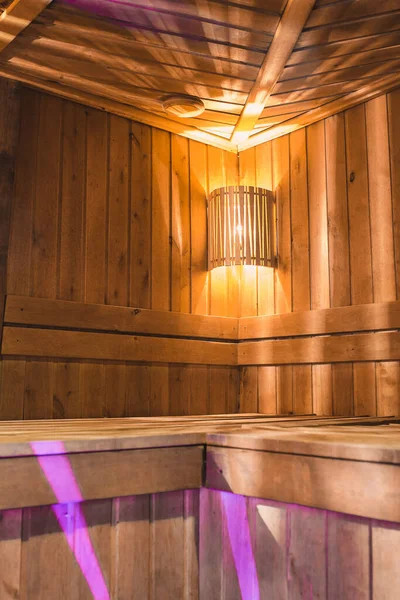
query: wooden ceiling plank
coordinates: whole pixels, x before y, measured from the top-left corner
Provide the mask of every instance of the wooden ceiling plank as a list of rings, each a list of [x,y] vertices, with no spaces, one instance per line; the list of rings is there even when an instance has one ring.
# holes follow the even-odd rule
[[[84,35],[81,30],[77,31],[73,28],[45,27],[35,23],[30,26],[28,31],[24,35],[24,40],[29,44],[34,39],[38,40],[42,39],[50,43],[81,48],[85,51],[102,52],[111,56],[115,55],[121,60],[125,58],[146,65],[157,64],[166,69],[172,69],[177,68],[188,69],[193,72],[195,76],[200,77],[202,73],[218,75],[220,77],[236,79],[253,82],[258,74],[258,66],[250,65],[227,59],[216,58],[209,55],[192,54],[181,50],[176,51],[160,46],[149,46],[116,35],[112,38],[102,37],[101,33],[89,36]]]
[[[288,59],[293,50],[314,5],[315,0],[288,0],[286,7],[272,42],[261,67],[255,83],[248,97],[231,139],[232,142],[237,144],[243,141],[250,135],[258,118],[261,114],[266,102],[282,73]]]
[[[399,45],[400,43],[400,31],[393,31],[395,32],[373,34],[359,39],[347,40],[346,43],[341,42],[333,42],[329,44],[304,48],[295,49],[292,54],[287,63],[287,67],[296,66],[319,60],[320,61],[331,59],[339,59],[342,57],[347,57],[361,53]]]
[[[210,0],[186,0],[186,2],[169,0],[136,0],[119,7],[119,11],[123,14],[125,19],[132,18],[133,21],[137,16],[138,11],[154,13],[171,17],[196,21],[200,21],[205,23],[225,25],[227,27],[273,35],[279,22],[280,16],[278,12],[258,9],[253,6],[234,5],[217,2]],[[114,5],[107,0],[97,0],[94,6],[92,2],[80,3],[81,7],[86,10],[95,11],[98,16],[102,15],[109,16],[118,14],[118,8]],[[76,10],[67,3],[57,2],[57,9],[67,11]]]
[[[150,51],[154,49],[161,51],[180,52],[184,54],[209,58],[234,63],[249,64],[254,67],[259,67],[263,60],[264,50],[234,44],[222,43],[218,40],[187,38],[172,35],[169,31],[160,32],[148,30],[147,31],[125,27],[119,27],[104,20],[103,21],[90,18],[81,19],[77,22],[77,17],[72,16],[69,22],[58,19],[40,18],[38,22],[46,29],[53,27],[59,31],[63,29],[68,37],[77,34],[83,35],[95,43],[101,41],[113,43],[128,42],[134,47],[145,48]]]
[[[400,30],[400,11],[387,15],[382,15],[367,17],[364,19],[351,24],[332,23],[324,27],[309,30],[305,30],[300,36],[296,45],[296,49],[312,46],[334,43],[338,43],[347,44],[349,40],[360,39],[365,39],[372,35],[380,35],[394,31]]]
[[[133,11],[131,18],[121,13],[120,18],[115,18],[113,10],[120,5],[107,1],[102,4],[107,10],[100,12],[99,3],[88,2],[88,12],[78,11],[72,7],[65,11],[59,10],[58,4],[56,13],[50,21],[61,21],[65,23],[74,22],[103,29],[103,24],[106,23],[118,31],[133,32],[135,39],[142,42],[163,39],[172,47],[217,44],[220,52],[224,51],[229,56],[228,50],[255,52],[259,52],[261,62],[264,50],[272,40],[272,35],[244,29],[236,29],[224,24],[204,24],[188,19],[164,15],[162,20],[154,10],[146,14],[139,10]],[[48,11],[47,15],[49,19],[51,11]],[[86,6],[83,2],[79,6]]]
[[[380,76],[400,71],[400,55],[397,60],[381,63],[371,68],[367,66],[350,69],[348,74],[341,71],[334,71],[321,75],[298,79],[291,80],[277,84],[274,90],[274,95],[287,94],[298,93],[314,90],[316,94],[321,91],[327,95],[350,91],[352,87],[362,85],[364,80],[368,84],[368,79],[380,77]]]
[[[313,109],[294,119],[290,119],[282,125],[270,128],[267,132],[263,132],[254,136],[246,142],[239,145],[238,150],[240,151],[281,136],[326,118],[332,115],[343,111],[351,107],[371,99],[394,89],[400,85],[400,73],[392,75],[388,75],[339,98],[327,103],[323,106]]]
[[[3,50],[47,7],[51,0],[14,0],[5,10],[0,17],[0,52]]]
[[[399,4],[398,0],[381,0],[378,2],[375,0],[346,0],[346,2],[331,4],[321,7],[317,7],[313,10],[307,23],[307,28],[319,27],[336,23],[348,22],[354,20],[367,17],[391,12],[399,9]]]
[[[266,117],[280,115],[284,115],[291,112],[304,112],[321,106],[321,104],[327,103],[342,97],[343,94],[339,94],[339,95],[311,100],[306,100],[294,102],[289,102],[285,104],[274,104],[272,98],[270,98],[270,104],[268,103],[262,113],[261,118]]]
[[[345,71],[352,68],[366,66],[372,67],[374,64],[399,59],[400,55],[400,44],[384,48],[379,48],[362,52],[343,55],[330,59],[316,60],[293,66],[286,67],[279,82],[287,81],[296,78],[313,76],[319,74],[329,73],[333,71],[338,72]]]
[[[6,61],[12,65],[22,60],[28,60],[33,70],[37,67],[51,68],[58,72],[63,78],[78,75],[95,83],[116,85],[120,90],[145,96],[155,94],[156,98],[161,98],[167,94],[187,94],[214,101],[226,101],[243,105],[246,99],[246,93],[232,90],[226,90],[221,87],[204,85],[201,79],[194,81],[185,81],[180,78],[161,78],[150,73],[141,74],[134,71],[136,70],[107,68],[102,62],[87,61],[82,57],[66,57],[53,52],[49,53],[31,45],[28,52],[17,52],[16,56]]]
[[[77,43],[70,43],[46,37],[29,37],[25,34],[24,43],[29,43],[30,49],[38,48],[43,51],[52,53],[67,58],[76,58],[94,63],[98,62],[106,67],[116,70],[124,70],[135,73],[136,75],[153,76],[162,79],[177,80],[195,83],[201,82],[206,85],[238,92],[248,92],[252,86],[252,81],[218,73],[187,68],[178,64],[172,64],[160,63],[156,60],[142,59],[138,60],[136,56],[129,56],[116,53],[112,54],[88,45],[84,46]],[[13,47],[15,54],[16,46]]]
[[[27,74],[21,71],[0,65],[0,77],[4,77],[18,81],[36,89],[40,89],[51,94],[71,100],[81,104],[105,111],[139,122],[168,131],[172,133],[176,133],[188,138],[226,150],[236,153],[237,149],[227,140],[213,134],[202,131],[184,123],[178,123],[161,116],[122,103],[111,99],[98,96],[94,94],[72,88],[65,85],[36,77],[31,74]]]

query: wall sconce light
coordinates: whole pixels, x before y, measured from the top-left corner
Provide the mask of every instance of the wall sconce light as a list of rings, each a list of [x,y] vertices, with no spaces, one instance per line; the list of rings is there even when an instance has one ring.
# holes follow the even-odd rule
[[[208,196],[208,258],[209,270],[221,266],[244,265],[253,265],[269,267],[276,267],[276,231],[275,200],[272,192],[263,188],[248,186],[229,186],[216,189]]]

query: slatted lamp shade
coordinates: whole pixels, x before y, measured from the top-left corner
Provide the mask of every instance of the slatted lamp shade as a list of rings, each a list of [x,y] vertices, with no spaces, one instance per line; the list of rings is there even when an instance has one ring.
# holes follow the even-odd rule
[[[275,206],[274,196],[272,192],[263,188],[248,186],[229,186],[216,189],[209,195],[208,204],[208,248],[209,270],[221,266],[244,265],[255,265],[269,267],[274,267],[276,263]]]

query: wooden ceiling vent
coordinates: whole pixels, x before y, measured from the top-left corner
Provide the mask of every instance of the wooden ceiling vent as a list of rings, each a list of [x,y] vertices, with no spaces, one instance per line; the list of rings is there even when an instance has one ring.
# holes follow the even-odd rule
[[[205,108],[203,101],[199,98],[191,96],[179,95],[172,95],[163,99],[163,107],[166,112],[180,118],[191,118],[199,116],[204,112]]]

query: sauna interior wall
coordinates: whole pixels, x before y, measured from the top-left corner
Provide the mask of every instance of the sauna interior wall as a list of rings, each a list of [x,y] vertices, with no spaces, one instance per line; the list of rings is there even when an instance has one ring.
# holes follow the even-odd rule
[[[259,315],[398,300],[399,231],[397,226],[400,191],[398,166],[400,142],[400,90],[384,95],[304,129],[240,153],[239,157],[225,151],[22,87],[20,130],[9,249],[7,293],[31,296],[227,316]],[[299,366],[234,368],[230,367],[108,363],[80,360],[3,359],[0,419],[234,412],[239,410],[274,413],[399,414],[399,362]],[[215,187],[239,182],[269,187],[275,190],[279,217],[279,269],[228,268],[206,273],[206,219],[205,194]]]
[[[266,269],[244,270],[241,285],[241,316],[271,314],[400,300],[400,90],[396,90],[290,134],[241,153],[239,159],[240,181],[274,188],[278,207],[279,267],[274,273]],[[258,408],[261,412],[296,413],[395,415],[400,413],[399,383],[400,368],[397,362],[342,363],[305,366],[257,367],[241,368],[241,409],[246,411]]]
[[[238,316],[238,306],[231,298],[237,294],[238,280],[224,273],[206,276],[206,213],[205,194],[208,189],[237,182],[237,159],[235,155],[115,116],[25,88],[21,88],[21,114],[8,262],[7,293],[74,301],[218,315]],[[239,375],[236,367],[147,364],[140,365],[81,360],[11,359],[6,357],[2,362],[2,381],[0,419],[68,418],[235,412],[238,408]]]

